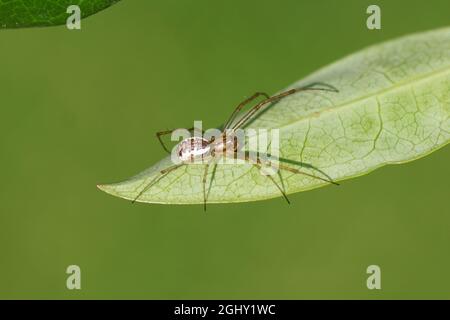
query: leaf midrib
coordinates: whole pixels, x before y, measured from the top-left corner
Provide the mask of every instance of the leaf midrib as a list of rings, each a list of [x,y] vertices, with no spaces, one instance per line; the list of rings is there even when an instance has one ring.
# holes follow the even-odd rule
[[[366,95],[340,104],[335,106],[318,111],[306,116],[280,126],[280,128],[286,128],[307,120],[320,117],[324,113],[330,112],[339,109],[347,107],[352,105],[369,99],[375,97],[388,93],[415,83],[419,83],[423,81],[428,80],[446,73],[450,72],[450,66],[446,66],[444,69],[435,71],[416,77],[400,82],[397,84]]]

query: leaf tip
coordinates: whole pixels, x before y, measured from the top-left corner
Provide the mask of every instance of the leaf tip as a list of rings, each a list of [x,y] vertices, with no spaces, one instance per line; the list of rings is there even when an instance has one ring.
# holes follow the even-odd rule
[[[100,190],[110,194],[112,193],[112,189],[111,189],[110,185],[106,184],[97,184],[96,187]]]

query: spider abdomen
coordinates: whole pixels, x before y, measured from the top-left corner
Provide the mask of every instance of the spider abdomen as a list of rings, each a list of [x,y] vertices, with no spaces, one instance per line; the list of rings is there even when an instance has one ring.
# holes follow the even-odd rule
[[[192,161],[205,158],[205,157],[209,156],[210,152],[210,145],[209,141],[201,137],[191,137],[183,140],[178,144],[177,149],[177,155],[181,161],[185,162],[186,161]]]

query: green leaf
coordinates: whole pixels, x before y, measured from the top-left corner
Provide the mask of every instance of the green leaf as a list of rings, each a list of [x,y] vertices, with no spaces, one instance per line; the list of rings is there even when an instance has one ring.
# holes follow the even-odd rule
[[[339,89],[339,93],[324,92],[298,93],[281,100],[259,116],[249,127],[254,128],[280,128],[280,157],[310,164],[324,172],[336,182],[365,174],[383,165],[407,162],[424,156],[446,145],[450,138],[450,28],[412,35],[371,47],[343,59],[318,71],[289,87],[296,88],[318,81],[330,84]],[[232,165],[224,164],[217,167],[209,192],[208,203],[222,203],[260,200],[281,196],[280,192],[275,185],[256,168],[250,164]],[[163,178],[139,197],[138,201],[151,203],[190,204],[203,202],[202,179],[204,165],[195,164],[179,168]],[[171,165],[170,158],[165,158],[159,163],[138,175],[120,183],[98,186],[105,192],[127,199],[134,199],[153,178],[158,175],[160,170]],[[312,189],[327,184],[306,176],[280,171],[286,192],[291,193]],[[301,169],[314,174],[318,172],[306,167]],[[212,175],[211,169],[207,179],[208,185]]]
[[[67,19],[71,15],[67,12],[67,8],[72,5],[79,5],[82,18],[92,15],[116,3],[121,0],[32,0],[0,0],[0,28],[12,28],[35,27],[52,26],[65,24]]]

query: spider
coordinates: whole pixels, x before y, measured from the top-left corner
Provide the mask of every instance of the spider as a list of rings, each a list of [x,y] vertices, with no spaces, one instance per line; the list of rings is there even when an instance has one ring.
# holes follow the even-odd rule
[[[148,183],[139,193],[132,202],[136,202],[144,193],[162,179],[175,170],[181,167],[195,162],[201,160],[205,165],[202,181],[203,191],[203,207],[206,212],[207,199],[206,184],[207,177],[211,163],[214,166],[213,171],[215,171],[217,164],[217,159],[221,157],[235,157],[242,146],[238,142],[236,138],[236,131],[249,123],[262,108],[267,107],[285,97],[303,91],[320,91],[339,92],[335,87],[324,83],[317,82],[298,88],[294,88],[276,95],[270,96],[263,92],[257,92],[239,104],[222,127],[220,137],[207,139],[202,136],[192,136],[184,139],[177,144],[173,150],[179,162],[160,171],[158,176]],[[283,160],[279,158],[277,163],[263,161],[260,157],[254,158],[245,152],[242,160],[260,169],[265,165],[290,172],[296,174],[301,174],[316,179],[336,185],[340,185],[329,178],[323,178],[280,163]],[[157,132],[156,136],[162,147],[167,153],[173,154],[165,145],[161,137],[165,135],[170,134],[177,129]],[[264,99],[249,109],[242,117],[237,120],[236,119],[241,110],[248,104],[259,97],[264,97]],[[284,190],[271,175],[265,175],[277,188],[289,205],[290,202]],[[189,131],[193,131],[196,128],[190,128]],[[293,162],[284,160],[284,162]]]

